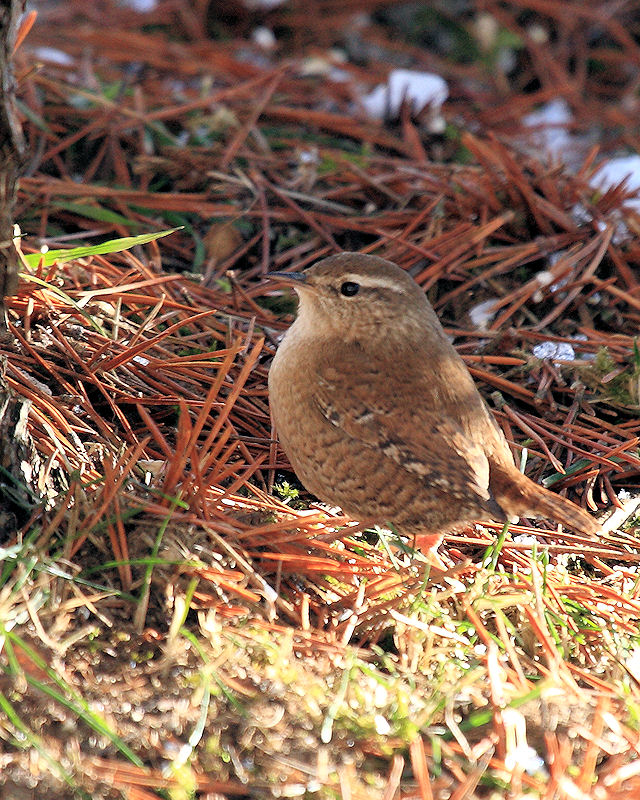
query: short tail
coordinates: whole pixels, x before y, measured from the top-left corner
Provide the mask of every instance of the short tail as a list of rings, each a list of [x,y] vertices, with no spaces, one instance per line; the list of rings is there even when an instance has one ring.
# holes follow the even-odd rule
[[[601,525],[584,510],[569,500],[542,487],[514,469],[514,473],[498,470],[498,474],[492,474],[492,490],[496,499],[503,509],[510,514],[548,518],[560,523],[574,531],[594,536],[601,532]]]
[[[535,496],[531,507],[528,513],[537,516],[547,517],[575,531],[595,536],[601,531],[601,525],[581,507],[561,496],[541,487],[536,484],[538,491]]]

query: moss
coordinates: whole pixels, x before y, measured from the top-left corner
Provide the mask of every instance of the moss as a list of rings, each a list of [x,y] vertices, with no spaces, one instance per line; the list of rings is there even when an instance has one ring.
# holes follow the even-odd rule
[[[614,359],[607,348],[603,347],[599,349],[594,360],[588,366],[578,367],[579,374],[584,383],[599,394],[603,400],[608,400],[617,405],[637,407],[640,402],[640,366],[637,345],[634,343],[634,352],[627,364]]]
[[[272,312],[280,317],[294,314],[297,307],[297,298],[293,292],[276,295],[264,295],[255,298],[255,301],[260,307]]]

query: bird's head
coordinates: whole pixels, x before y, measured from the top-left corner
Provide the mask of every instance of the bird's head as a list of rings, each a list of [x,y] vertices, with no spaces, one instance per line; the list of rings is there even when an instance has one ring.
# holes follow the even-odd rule
[[[435,323],[440,328],[434,313],[423,291],[407,272],[391,262],[376,256],[345,252],[322,260],[304,272],[294,273],[271,273],[269,277],[294,288],[300,297],[296,327],[318,337],[336,335],[342,337],[362,339],[375,333],[376,337],[394,338],[398,336],[410,339],[416,335],[423,335]]]

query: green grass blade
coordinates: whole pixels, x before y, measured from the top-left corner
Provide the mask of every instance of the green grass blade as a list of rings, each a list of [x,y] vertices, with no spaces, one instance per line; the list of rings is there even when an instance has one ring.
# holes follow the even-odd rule
[[[78,247],[66,250],[51,250],[46,253],[37,253],[24,255],[25,260],[29,266],[34,268],[41,264],[45,266],[50,266],[56,262],[61,264],[78,258],[122,252],[135,246],[145,244],[173,233],[181,228],[173,228],[162,231],[111,240],[95,245]],[[23,274],[23,277],[31,277]]]

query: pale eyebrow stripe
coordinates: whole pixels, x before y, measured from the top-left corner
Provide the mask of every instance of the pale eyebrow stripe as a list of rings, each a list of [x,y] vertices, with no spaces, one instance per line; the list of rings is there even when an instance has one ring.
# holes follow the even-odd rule
[[[349,274],[344,276],[344,282],[352,282],[357,283],[363,287],[368,288],[384,288],[399,291],[398,283],[392,279],[388,279],[383,277],[377,277],[373,278],[367,275]]]

